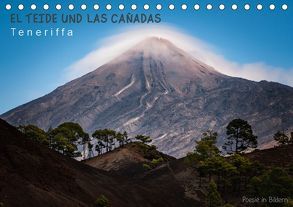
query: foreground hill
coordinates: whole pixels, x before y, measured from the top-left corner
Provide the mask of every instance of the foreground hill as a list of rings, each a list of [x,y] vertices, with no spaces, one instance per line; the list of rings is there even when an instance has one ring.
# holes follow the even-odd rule
[[[126,177],[130,177],[133,181],[138,182],[147,181],[145,186],[151,186],[159,183],[163,185],[170,182],[176,182],[184,191],[185,197],[193,200],[192,206],[205,206],[206,197],[208,193],[209,177],[200,177],[200,174],[194,165],[187,161],[187,158],[175,159],[160,153],[160,156],[164,157],[164,161],[151,169],[145,169],[142,167],[144,163],[149,163],[153,160],[144,153],[144,147],[138,143],[131,143],[122,148],[118,148],[108,153],[83,161],[87,164],[96,168],[101,169],[105,168],[110,174],[121,175]],[[292,178],[292,171],[293,149],[293,145],[287,145],[263,150],[259,150],[243,155],[253,163],[255,163],[255,168],[262,169],[264,173],[274,167],[280,167],[287,170]],[[246,205],[242,202],[242,195],[247,195],[244,187],[239,195],[239,193],[226,191],[222,188],[219,189],[225,202],[232,203],[236,206],[251,207],[251,203]],[[255,176],[260,174],[253,175],[249,173],[249,176]],[[217,175],[213,179],[218,180]],[[214,166],[216,171],[218,166]],[[229,161],[230,157],[225,159]],[[284,206],[280,204],[279,206]]]
[[[143,144],[139,142],[130,143],[125,145],[125,146],[114,149],[114,150],[96,157],[91,158],[83,161],[86,164],[96,168],[101,169],[112,172],[118,172],[125,175],[131,175],[136,174],[139,172],[144,172],[143,164],[151,164],[151,162],[157,159],[162,159],[162,162],[165,162],[176,159],[172,157],[159,152],[153,147]]]
[[[224,75],[202,62],[195,59],[190,55],[167,40],[153,37],[143,41],[113,60],[93,71],[58,88],[52,92],[40,98],[18,107],[0,116],[13,125],[34,124],[44,129],[53,128],[64,122],[75,122],[80,124],[87,132],[92,133],[95,129],[104,128],[110,128],[119,131],[127,131],[130,135],[143,134],[151,136],[153,141],[160,151],[175,157],[182,157],[194,148],[195,139],[199,138],[204,131],[211,129],[218,132],[220,137],[219,144],[223,144],[223,138],[225,134],[225,128],[230,121],[236,118],[240,118],[246,120],[252,125],[261,145],[269,145],[273,138],[273,134],[282,129],[293,129],[293,123],[292,119],[293,113],[293,87],[265,81],[256,82]]]
[[[262,164],[266,166],[277,167],[293,167],[293,144],[289,144],[291,145],[285,145],[263,150],[257,150],[251,153],[245,154],[246,157],[254,161],[257,161]]]
[[[72,159],[68,158],[37,144],[26,138],[16,129],[0,119],[0,204],[6,207],[29,206],[61,206],[68,206],[72,207],[77,206],[93,206],[94,202],[99,195],[104,194],[110,201],[113,207],[150,206],[192,206],[194,202],[184,197],[184,189],[169,177],[169,182],[163,183],[150,183],[146,180],[137,181],[114,176],[104,171],[96,169]]]
[[[99,156],[82,161],[87,164],[98,169],[106,169],[110,174],[119,175],[126,177],[130,177],[132,181],[141,182],[145,182],[148,187],[154,185],[176,182],[184,191],[185,197],[193,200],[193,205],[198,204],[196,205],[202,206],[205,199],[206,189],[196,187],[198,184],[198,173],[188,165],[185,163],[184,159],[176,159],[151,148],[151,147],[138,142],[134,143],[131,143]],[[157,159],[162,158],[161,162],[154,165],[152,164],[154,160],[159,160]],[[143,168],[144,164],[147,164],[151,168]],[[147,151],[146,149],[152,149]]]

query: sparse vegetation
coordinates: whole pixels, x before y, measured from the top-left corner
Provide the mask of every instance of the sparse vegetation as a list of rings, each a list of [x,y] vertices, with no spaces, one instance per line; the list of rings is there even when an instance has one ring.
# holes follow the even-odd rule
[[[49,141],[47,133],[43,130],[37,127],[37,126],[32,125],[22,126],[22,125],[18,127],[18,131],[19,129],[25,136],[34,141],[41,144],[49,145]]]
[[[135,139],[140,141],[144,144],[147,144],[151,142],[152,140],[149,136],[141,135],[137,135],[135,138]]]
[[[77,148],[77,145],[83,143],[87,143],[87,141],[85,141],[89,139],[89,135],[83,131],[82,127],[79,124],[70,122],[67,122],[60,125],[56,128],[50,131],[49,133],[49,137],[51,137],[51,148],[67,156],[74,157],[82,156],[81,155]]]
[[[147,163],[145,163],[143,164],[143,168],[147,170],[153,169],[155,168],[164,162],[164,159],[161,157],[157,159],[152,159],[151,162]]]
[[[219,150],[216,146],[217,137],[217,133],[212,131],[208,131],[203,133],[203,137],[198,141],[195,143],[197,144],[194,152],[195,159],[199,161],[202,161],[216,156],[219,155]]]
[[[206,206],[222,206],[220,197],[222,195],[226,197],[241,197],[241,195],[249,195],[253,197],[261,197],[268,198],[273,195],[274,197],[292,199],[293,191],[292,177],[288,175],[289,169],[273,168],[271,169],[261,165],[257,162],[253,162],[240,153],[245,147],[240,146],[247,141],[239,141],[238,137],[244,137],[244,135],[237,135],[237,133],[245,129],[237,129],[238,123],[237,126],[231,131],[234,133],[226,133],[232,135],[233,144],[232,151],[234,152],[231,156],[225,157],[220,154],[220,152],[216,146],[217,133],[210,131],[205,132],[200,140],[196,142],[195,152],[189,153],[185,160],[189,164],[193,166],[199,174],[199,187],[206,188],[208,192]],[[286,202],[277,205],[274,203],[265,206],[283,206],[287,205]],[[251,131],[249,126],[247,126],[249,136],[256,138]],[[238,145],[235,144],[235,139],[238,139]],[[224,206],[228,206],[231,204],[226,204]],[[240,121],[245,125],[245,122]]]
[[[217,189],[217,187],[216,183],[212,180],[209,184],[207,198],[206,205],[204,206],[209,207],[221,207],[223,202],[220,194]]]
[[[254,176],[250,181],[248,185],[248,193],[252,196],[266,198],[268,201],[270,197],[280,198],[284,198],[288,200],[289,202],[289,198],[292,198],[293,192],[293,180],[284,169],[278,168],[274,168],[264,173],[259,176]],[[286,204],[287,202],[283,201],[284,202],[272,202],[267,204],[267,206],[282,206]]]
[[[119,146],[122,147],[127,143],[128,143],[129,139],[128,140],[128,135],[126,131],[125,131],[122,133],[118,132],[116,135],[116,138],[119,143]]]
[[[95,203],[95,207],[110,207],[110,203],[108,198],[106,196],[102,194],[103,195],[101,195],[96,199]]]
[[[164,159],[161,157],[157,159],[153,159],[151,162],[151,165],[155,167],[162,163],[163,161],[164,163]]]
[[[106,152],[108,152],[112,150],[116,136],[116,132],[114,130],[108,129],[104,129],[102,130],[96,130],[92,135],[93,138],[97,139],[98,143],[98,149],[102,149],[105,148],[106,150]],[[97,150],[97,146],[96,149],[100,154],[100,150]]]
[[[290,133],[290,135],[288,135],[283,131],[277,131],[279,132],[275,133],[274,138],[274,140],[278,142],[280,145],[284,145],[293,144],[293,132]]]
[[[44,144],[48,146],[48,147],[57,151],[64,155],[72,157],[79,157],[82,155],[80,151],[78,151],[78,145],[82,145],[83,159],[86,159],[86,150],[88,150],[88,157],[94,156],[93,148],[97,153],[99,155],[108,152],[118,147],[122,147],[126,144],[131,142],[126,131],[122,133],[111,129],[101,129],[97,130],[92,134],[92,138],[86,133],[79,124],[70,122],[66,122],[53,129],[51,126],[47,132],[33,125],[21,126],[18,127],[18,130],[25,134],[28,138],[38,143]],[[140,141],[145,154],[152,158],[158,158],[156,148],[155,146],[149,146],[145,144],[152,142],[150,136],[141,135],[137,135],[136,139]],[[94,145],[91,138],[95,139],[96,143]]]
[[[149,170],[153,168],[148,164],[144,163],[143,166],[143,167],[145,170]]]
[[[89,134],[85,133],[79,124],[70,122],[67,122],[60,125],[56,129],[49,128],[48,133],[34,125],[20,126],[17,128],[29,138],[38,143],[46,145],[50,148],[55,150],[67,156],[73,157],[77,157],[81,155],[77,148],[78,143],[84,145],[89,143]]]
[[[142,147],[143,153],[145,158],[149,160],[157,159],[161,158],[161,153],[158,151],[156,146],[152,145],[148,145],[141,143],[140,144],[141,149]]]

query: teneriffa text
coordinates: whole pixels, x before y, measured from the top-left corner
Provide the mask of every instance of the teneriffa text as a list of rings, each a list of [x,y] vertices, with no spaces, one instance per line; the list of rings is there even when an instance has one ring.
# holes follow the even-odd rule
[[[72,37],[74,34],[72,29],[60,28],[41,29],[20,29],[13,27],[11,28],[10,28],[12,36],[15,37]]]

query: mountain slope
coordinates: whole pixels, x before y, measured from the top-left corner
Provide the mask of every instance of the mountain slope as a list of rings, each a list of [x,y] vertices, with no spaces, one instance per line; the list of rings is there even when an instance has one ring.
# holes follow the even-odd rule
[[[127,130],[131,136],[137,134],[145,134],[151,136],[159,150],[176,157],[181,157],[193,149],[195,141],[206,129],[212,129],[219,132],[221,145],[225,133],[224,128],[233,118],[240,118],[245,119],[252,125],[262,144],[267,144],[272,140],[272,136],[278,129],[292,129],[293,125],[292,117],[293,113],[293,88],[288,86],[264,81],[256,82],[227,76],[220,73],[209,66],[193,58],[167,40],[159,38],[148,38],[112,61],[89,73],[58,88],[49,94],[5,113],[1,117],[13,125],[26,124],[34,124],[45,129],[56,126],[66,121],[79,122],[83,128],[89,132],[99,128],[112,128],[118,130]]]
[[[49,150],[44,146],[40,146],[25,137],[16,129],[0,119],[0,201],[5,207],[30,206],[68,206],[72,207],[77,206],[93,206],[95,199],[102,194],[106,195],[113,207],[131,207],[140,206],[144,207],[157,206],[191,206],[194,202],[184,197],[184,189],[171,179],[165,183],[151,183],[147,180],[138,180],[126,179],[125,177],[111,176],[107,172],[93,168],[82,163],[66,157],[56,152]]]

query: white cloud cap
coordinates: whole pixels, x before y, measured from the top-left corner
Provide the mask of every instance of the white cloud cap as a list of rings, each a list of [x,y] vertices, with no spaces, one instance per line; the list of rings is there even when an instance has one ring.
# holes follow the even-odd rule
[[[138,26],[126,29],[119,34],[111,36],[99,41],[97,49],[92,51],[79,60],[75,62],[66,69],[66,79],[67,81],[81,76],[96,69],[102,65],[110,61],[132,47],[139,42],[148,37],[155,36],[167,39],[177,46],[190,54],[195,58],[213,67],[218,71],[226,75],[243,78],[256,81],[265,80],[278,82],[292,86],[293,86],[293,68],[286,69],[284,68],[271,66],[262,61],[242,64],[227,59],[216,52],[215,48],[210,45],[175,28],[167,25],[163,25],[159,26],[152,26],[144,29],[143,26]]]

